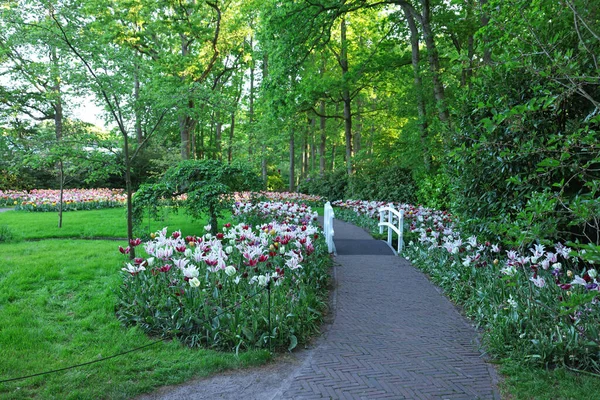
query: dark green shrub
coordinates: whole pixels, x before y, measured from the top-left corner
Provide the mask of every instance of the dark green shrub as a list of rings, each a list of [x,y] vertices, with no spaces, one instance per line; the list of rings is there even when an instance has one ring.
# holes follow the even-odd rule
[[[563,240],[580,239],[597,241],[597,234],[593,239],[587,227],[595,224],[600,215],[600,208],[597,201],[599,184],[597,144],[600,140],[600,116],[593,116],[593,106],[583,98],[574,94],[562,93],[563,89],[526,70],[509,66],[499,66],[492,71],[487,71],[488,77],[474,82],[471,90],[463,100],[461,116],[453,136],[453,147],[448,170],[453,171],[452,177],[453,211],[458,214],[472,232],[513,245],[526,245],[537,240]],[[600,89],[589,87],[590,92],[600,97]]]
[[[329,200],[342,200],[346,197],[346,193],[348,184],[348,177],[345,169],[339,169],[332,172],[327,172],[322,175],[315,175],[308,178],[300,183],[297,188],[298,192],[311,195],[316,195],[321,196]]]
[[[404,203],[414,203],[416,199],[416,186],[412,176],[412,171],[397,165],[377,165],[373,166],[365,166],[357,170],[354,175],[350,178],[349,189],[346,194],[347,198],[371,200],[374,201],[390,201]]]
[[[450,209],[450,203],[451,199],[450,194],[450,187],[451,183],[447,174],[442,171],[428,173],[422,172],[415,174],[415,183],[417,187],[416,196],[417,203],[424,205],[423,206],[439,210],[446,210]]]

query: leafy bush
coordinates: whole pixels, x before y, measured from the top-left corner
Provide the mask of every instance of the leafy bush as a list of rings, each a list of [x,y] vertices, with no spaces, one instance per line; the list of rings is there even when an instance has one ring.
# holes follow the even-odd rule
[[[286,186],[281,177],[278,173],[277,175],[268,175],[267,180],[267,190],[270,191],[280,191],[285,190]]]
[[[591,54],[582,51],[589,47],[579,45],[580,53],[576,56],[572,53],[577,47],[578,37],[571,28],[570,35],[554,45],[551,57],[558,57],[552,65],[546,57],[518,63],[501,61],[491,69],[481,69],[478,79],[472,81],[462,100],[457,113],[459,117],[452,138],[448,171],[452,171],[453,210],[467,223],[470,231],[510,244],[527,246],[538,240],[579,240],[600,244],[598,229],[600,218],[600,206],[598,202],[600,151],[597,145],[600,141],[600,117],[597,106],[591,99],[600,99],[600,86],[582,83],[586,96],[582,96],[580,90],[566,90],[563,81],[586,81],[585,77],[596,72],[588,58],[600,47],[600,41],[594,41]],[[541,24],[534,40],[556,40],[557,35],[554,29],[548,30],[546,24]],[[562,13],[556,24],[571,24],[573,16]],[[514,49],[521,54],[540,54],[530,49]],[[547,2],[543,7],[556,8],[556,3]],[[569,79],[555,77],[566,72],[570,75]],[[521,40],[518,44],[526,46],[531,41]],[[538,12],[540,17],[546,12],[555,13],[547,10]],[[511,44],[515,38],[505,37]],[[573,79],[572,74],[581,76]]]
[[[363,198],[375,201],[385,201],[405,203],[413,203],[415,199],[416,186],[412,177],[412,171],[397,165],[378,165],[374,166],[365,166],[357,170],[353,176],[351,176],[348,189],[345,197],[354,198]]]
[[[339,169],[332,172],[327,172],[322,175],[314,175],[301,182],[297,187],[297,191],[305,194],[321,196],[332,201],[335,200],[340,200],[346,197],[346,192],[348,184],[348,177],[345,169]]]
[[[324,240],[313,225],[287,225],[273,222],[254,229],[243,223],[235,226],[227,226],[215,236],[208,233],[201,237],[183,237],[179,231],[167,238],[166,228],[155,235],[154,239],[143,245],[149,257],[136,259],[123,268],[124,283],[120,289],[117,316],[126,325],[137,325],[150,334],[166,337],[176,337],[188,346],[201,346],[225,350],[267,347],[272,342],[273,347],[291,350],[317,331],[325,305],[330,260]],[[136,240],[131,245],[139,245],[142,241]],[[126,255],[130,249],[121,249]]]
[[[416,192],[416,199],[418,203],[430,208],[441,210],[449,210],[451,205],[450,185],[451,185],[450,179],[446,173],[442,171],[437,171],[430,173],[418,173],[415,178],[416,184],[418,188]]]
[[[187,160],[167,170],[158,183],[142,185],[136,193],[133,203],[134,221],[139,225],[144,211],[148,209],[153,215],[157,215],[158,207],[162,204],[168,204],[176,206],[183,206],[192,217],[197,219],[206,212],[209,216],[212,231],[215,235],[218,228],[217,223],[222,211],[229,208],[232,204],[234,191],[253,190],[258,190],[262,188],[262,182],[256,174],[242,165],[225,164],[217,160]]]

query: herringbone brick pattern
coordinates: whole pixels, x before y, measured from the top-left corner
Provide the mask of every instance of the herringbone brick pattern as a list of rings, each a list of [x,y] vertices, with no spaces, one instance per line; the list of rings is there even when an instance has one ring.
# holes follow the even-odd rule
[[[476,344],[476,333],[450,302],[418,271],[402,258],[386,255],[337,255],[337,289],[334,321],[315,351],[310,363],[306,363],[283,394],[284,398],[311,399],[499,399],[495,386],[495,372],[482,358]],[[336,239],[351,240],[355,238],[364,243],[364,233],[357,227],[336,221]],[[352,254],[358,253],[355,247]]]

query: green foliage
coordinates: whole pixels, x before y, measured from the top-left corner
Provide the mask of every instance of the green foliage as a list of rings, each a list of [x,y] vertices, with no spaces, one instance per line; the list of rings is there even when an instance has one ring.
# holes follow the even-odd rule
[[[58,141],[52,127],[46,122],[30,126],[18,124],[4,131],[0,138],[0,169],[6,170],[6,175],[0,178],[0,188],[16,190],[47,189],[59,189],[60,181],[57,177],[57,164],[62,161],[64,188],[87,188],[116,186],[110,182],[110,177],[119,174],[121,170],[119,159],[111,150],[119,146],[118,139],[113,135],[98,129],[89,124],[78,121],[64,120],[62,138]],[[116,183],[122,186],[122,181]],[[8,146],[3,148],[3,143]]]
[[[136,193],[133,201],[135,222],[139,225],[145,211],[150,211],[152,215],[156,215],[159,206],[166,204],[184,207],[192,218],[197,219],[206,213],[208,214],[213,234],[216,234],[218,227],[218,219],[224,210],[228,209],[232,202],[231,196],[234,191],[246,191],[259,190],[262,186],[262,182],[258,176],[250,170],[241,165],[225,164],[217,160],[186,160],[167,170],[158,183],[142,185]]]
[[[439,171],[426,173],[424,172],[419,172],[415,173],[415,183],[418,188],[416,192],[416,199],[418,203],[430,208],[441,210],[446,210],[450,209],[451,195],[451,183],[446,171],[437,170]]]
[[[600,178],[595,167],[600,160],[597,144],[600,140],[599,117],[591,117],[594,108],[584,99],[574,94],[562,93],[562,87],[553,84],[524,68],[506,65],[487,71],[487,78],[474,81],[472,88],[464,100],[462,118],[455,134],[450,169],[452,174],[455,211],[466,221],[471,220],[470,230],[501,238],[509,243],[531,244],[536,238],[559,239],[571,239],[588,235],[588,225],[593,226],[600,215],[597,201]]]
[[[297,187],[297,191],[305,194],[321,196],[329,200],[341,200],[345,198],[348,184],[348,176],[345,169],[339,169],[332,172],[327,172],[322,175],[314,175],[301,182]]]
[[[358,168],[354,175],[351,176],[349,183],[349,190],[347,190],[346,197],[356,199],[367,199],[375,201],[385,201],[405,203],[414,203],[415,198],[416,186],[410,170],[396,165],[380,165],[370,166],[366,165],[362,168]]]
[[[340,169],[332,173],[326,173],[322,175],[314,175],[301,182],[298,188],[299,192],[312,195],[318,195],[332,201],[350,198],[359,199],[366,199],[378,201],[391,201],[409,203],[414,202],[415,198],[416,186],[410,170],[399,166],[376,166],[362,168],[349,178],[345,170]]]
[[[270,174],[267,178],[267,190],[270,191],[281,191],[285,190],[286,186],[281,177],[279,174]]]

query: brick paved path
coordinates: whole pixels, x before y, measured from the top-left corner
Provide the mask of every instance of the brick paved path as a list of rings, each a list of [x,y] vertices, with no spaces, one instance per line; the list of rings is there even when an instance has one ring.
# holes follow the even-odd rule
[[[265,400],[296,399],[497,399],[495,370],[482,359],[475,343],[476,337],[475,331],[448,300],[418,271],[406,261],[394,255],[384,242],[373,240],[364,230],[340,221],[335,221],[336,265],[336,288],[334,292],[333,321],[311,349],[294,353],[275,363],[262,368],[231,372],[173,387],[165,387],[152,394],[140,397],[139,400],[223,400],[256,399]]]
[[[335,320],[310,359],[303,366],[281,397],[299,399],[495,399],[499,398],[495,386],[496,377],[494,369],[484,361],[475,343],[476,335],[474,330],[455,308],[423,275],[403,259],[392,255],[357,255],[373,253],[372,249],[382,243],[374,240],[363,230],[347,223],[335,221],[335,240],[338,253],[336,273],[337,286]]]

